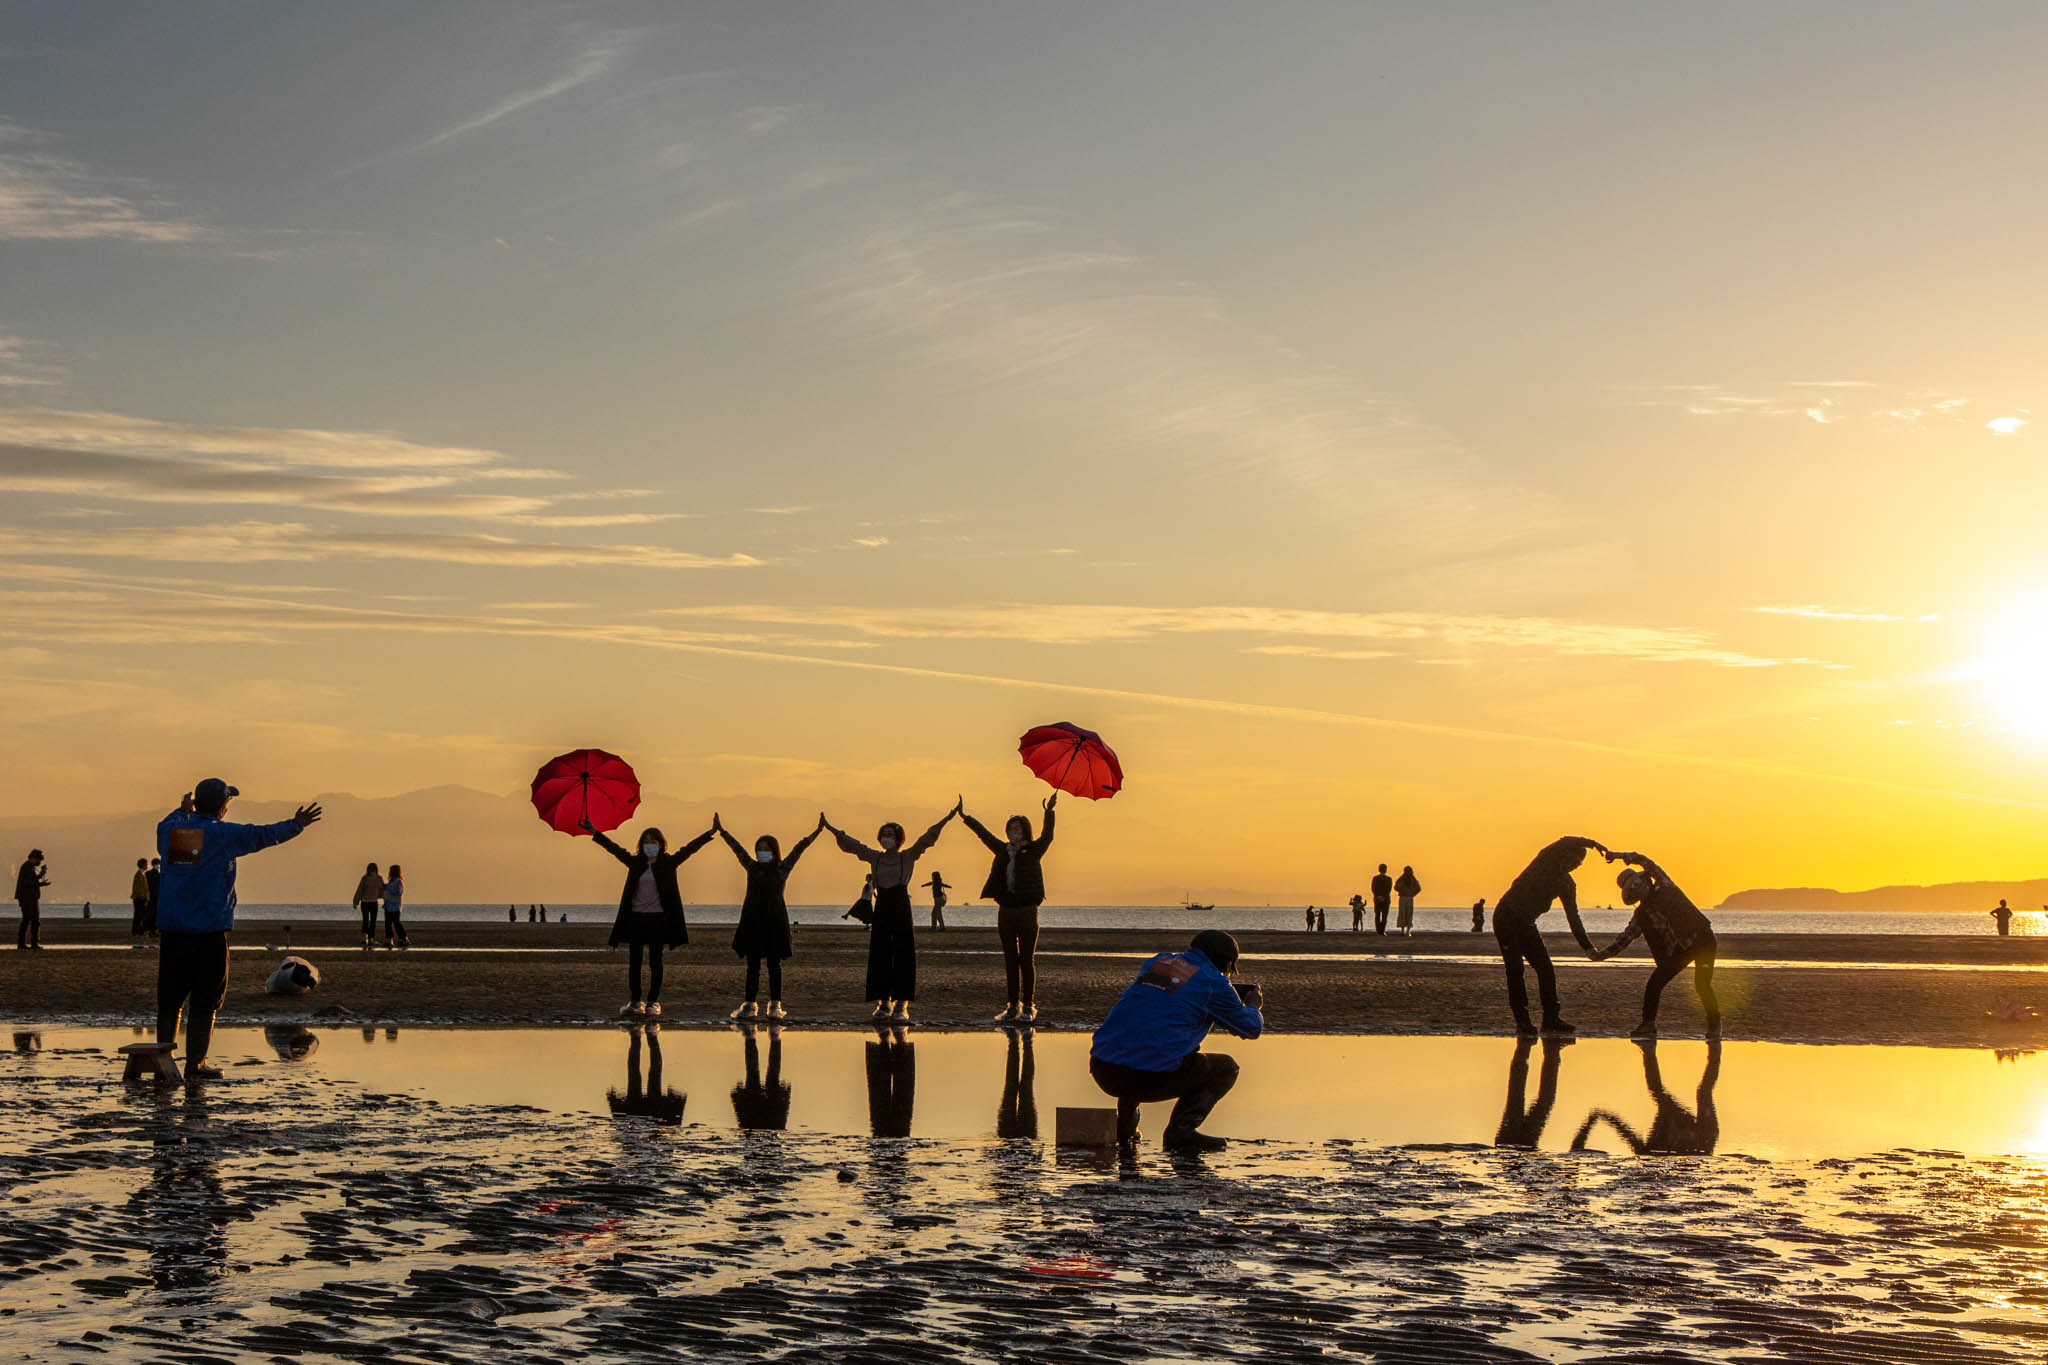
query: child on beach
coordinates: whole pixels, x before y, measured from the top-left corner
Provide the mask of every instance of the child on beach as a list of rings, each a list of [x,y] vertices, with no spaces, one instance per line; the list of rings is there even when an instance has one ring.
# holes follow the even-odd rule
[[[1646,940],[1657,965],[1645,987],[1641,1019],[1630,1035],[1637,1038],[1656,1038],[1658,1006],[1662,990],[1688,963],[1694,966],[1695,989],[1703,1009],[1707,1039],[1719,1038],[1721,1021],[1719,1005],[1712,981],[1718,945],[1709,920],[1656,863],[1638,853],[1608,853],[1608,861],[1627,864],[1617,879],[1625,902],[1636,910],[1623,932],[1605,948],[1588,954],[1597,962],[1616,956],[1639,936]]]
[[[733,949],[747,964],[744,1001],[728,1015],[735,1020],[756,1017],[762,963],[766,960],[770,999],[766,1015],[777,1020],[787,1017],[782,999],[781,963],[793,954],[793,940],[786,902],[786,881],[803,854],[824,830],[823,820],[784,857],[776,837],[765,834],[756,839],[752,857],[723,826],[721,818],[715,813],[712,829],[723,839],[747,874],[747,888],[732,942]]]
[[[964,823],[993,854],[992,867],[980,896],[998,904],[997,927],[1004,958],[1007,995],[1007,1007],[994,1018],[1000,1023],[1035,1021],[1035,953],[1039,932],[1039,911],[1046,897],[1042,860],[1055,835],[1057,791],[1043,802],[1044,830],[1034,839],[1029,819],[1015,814],[1006,821],[1005,838],[1000,840],[960,806],[956,806]]]
[[[652,826],[640,832],[637,851],[629,852],[585,820],[580,824],[604,850],[626,866],[627,872],[609,943],[615,947],[623,943],[629,947],[629,1002],[620,1012],[622,1017],[639,1018],[660,1015],[664,948],[681,947],[688,942],[687,926],[677,880],[677,869],[712,839],[714,831],[709,829],[675,853],[669,851],[664,834]],[[641,986],[643,955],[648,961],[648,987],[644,1005]]]
[[[869,864],[875,896],[865,983],[865,999],[875,1002],[874,1019],[908,1023],[908,1005],[916,996],[916,947],[910,895],[911,880],[918,859],[936,844],[945,826],[962,811],[959,803],[907,848],[903,846],[905,831],[899,823],[889,821],[878,828],[879,850],[866,846],[829,822],[821,813],[821,825],[833,834],[841,850]]]
[[[1568,1036],[1577,1031],[1559,1015],[1555,971],[1536,921],[1556,902],[1563,906],[1572,933],[1589,956],[1595,951],[1580,920],[1572,872],[1582,864],[1589,849],[1607,854],[1605,846],[1588,838],[1569,836],[1545,846],[1496,902],[1493,918],[1494,933],[1503,955],[1509,1001],[1519,1036],[1534,1036],[1539,1027],[1530,1021],[1523,967],[1525,960],[1536,973],[1542,1009],[1541,1033]]]
[[[393,864],[389,878],[384,883],[382,899],[383,907],[385,945],[387,949],[409,947],[409,939],[404,930],[401,919],[404,888],[400,865]]]

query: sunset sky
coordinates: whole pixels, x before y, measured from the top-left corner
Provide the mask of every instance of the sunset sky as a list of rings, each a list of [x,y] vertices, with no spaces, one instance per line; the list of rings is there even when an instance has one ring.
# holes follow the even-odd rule
[[[1542,841],[1577,832],[1652,852],[1702,901],[1748,885],[1867,885],[2048,874],[2048,505],[2043,177],[2048,12],[2036,5],[1469,6],[1318,3],[485,4],[8,6],[0,15],[0,703],[3,820],[159,810],[212,771],[261,800],[391,796],[448,783],[514,793],[551,753],[589,743],[625,753],[660,801],[717,803],[743,829],[750,804],[938,815],[959,791],[991,821],[1043,795],[1014,754],[1028,725],[1067,718],[1104,732],[1124,757],[1127,792],[1069,816],[1052,872],[1055,902],[1348,896],[1378,860],[1416,865],[1435,904],[1495,895]],[[442,828],[402,857],[420,878],[464,830]],[[336,823],[318,831],[329,859],[358,857]],[[516,895],[448,885],[424,902]]]

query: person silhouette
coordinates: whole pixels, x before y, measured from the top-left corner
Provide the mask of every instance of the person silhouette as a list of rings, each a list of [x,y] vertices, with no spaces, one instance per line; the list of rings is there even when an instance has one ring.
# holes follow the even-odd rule
[[[915,1091],[915,1051],[901,1027],[877,1027],[875,1039],[865,1043],[865,1053],[871,1132],[876,1138],[906,1138],[912,1133]]]
[[[1536,973],[1542,1009],[1541,1032],[1568,1035],[1577,1031],[1560,1016],[1554,968],[1536,922],[1555,901],[1561,904],[1574,937],[1589,956],[1595,953],[1579,915],[1572,873],[1582,864],[1589,849],[1607,853],[1605,846],[1586,838],[1568,835],[1543,848],[1496,902],[1493,920],[1494,933],[1503,957],[1510,1006],[1518,1034],[1529,1035],[1539,1030],[1530,1020],[1523,966],[1525,961]]]
[[[936,844],[946,825],[962,812],[959,803],[906,848],[904,827],[891,820],[878,828],[879,850],[864,845],[820,815],[820,821],[842,851],[869,865],[874,897],[863,998],[876,1003],[872,1018],[904,1024],[909,1022],[909,1004],[915,999],[917,970],[915,936],[910,896],[911,879],[918,859]]]
[[[1004,1090],[996,1121],[996,1136],[1002,1140],[1036,1140],[1038,1136],[1038,1121],[1035,1103],[1035,1086],[1034,1031],[1026,1028],[1009,1028],[1004,1031],[1008,1034]]]
[[[1536,1044],[1534,1037],[1522,1036],[1517,1038],[1509,1066],[1507,1098],[1495,1139],[1495,1147],[1537,1149],[1556,1098],[1562,1049],[1573,1040],[1551,1036],[1542,1040],[1543,1055],[1535,1105],[1525,1104],[1529,1057]]]
[[[1663,988],[1689,963],[1695,967],[1695,989],[1702,1007],[1707,1037],[1718,1038],[1721,1025],[1719,1003],[1712,981],[1718,945],[1709,920],[1658,865],[1639,853],[1607,853],[1608,860],[1627,864],[1617,879],[1625,903],[1635,908],[1632,918],[1619,936],[1605,948],[1588,953],[1595,962],[1617,956],[1638,935],[1648,942],[1657,965],[1644,989],[1641,1018],[1631,1036],[1655,1037],[1658,1007]]]
[[[1475,902],[1472,908],[1472,916],[1471,933],[1483,933],[1486,927],[1486,900],[1482,898]]]
[[[1708,1041],[1706,1060],[1692,1111],[1688,1111],[1667,1090],[1662,1080],[1654,1038],[1636,1041],[1643,1054],[1645,1080],[1656,1109],[1648,1134],[1639,1134],[1614,1112],[1600,1108],[1591,1112],[1576,1134],[1570,1149],[1583,1152],[1593,1128],[1600,1122],[1607,1122],[1637,1155],[1712,1155],[1718,1143],[1719,1125],[1714,1096],[1722,1055],[1718,1040]]]
[[[1316,909],[1313,905],[1305,907],[1305,932],[1314,932],[1316,928]]]
[[[930,878],[922,886],[932,892],[932,903],[930,915],[930,925],[935,930],[944,930],[946,926],[944,913],[949,901],[947,893],[952,889],[951,885],[945,882],[941,873],[935,869]]]
[[[2009,936],[2010,930],[2010,923],[2013,912],[2008,906],[2005,899],[2001,899],[1996,908],[1989,912],[1995,923],[1997,936]]]
[[[713,828],[738,861],[747,876],[747,887],[732,941],[733,952],[746,962],[744,1001],[728,1015],[739,1021],[761,1014],[776,1020],[786,1017],[782,993],[781,963],[793,955],[794,942],[786,900],[786,882],[803,855],[824,830],[823,819],[785,855],[776,836],[764,834],[756,838],[751,855],[726,829],[719,814],[714,813]],[[769,1003],[764,1012],[758,1003],[762,963],[767,964]]]
[[[1415,902],[1422,889],[1412,866],[1404,866],[1403,872],[1394,885],[1394,890],[1398,898],[1397,927],[1401,935],[1410,937],[1413,933]]]
[[[658,1026],[629,1026],[628,1073],[625,1091],[614,1088],[607,1091],[608,1106],[613,1117],[649,1117],[664,1126],[681,1126],[688,1096],[671,1087],[663,1088],[663,1065]],[[643,1086],[640,1067],[644,1043],[647,1054],[645,1081]]]
[[[1365,909],[1365,902],[1362,896],[1355,892],[1348,903],[1352,913],[1352,922],[1353,932],[1362,932]]]
[[[18,869],[15,897],[21,916],[17,947],[23,950],[40,949],[40,904],[43,891],[51,885],[42,851],[33,848]]]
[[[1387,870],[1387,864],[1381,863],[1375,876],[1371,880],[1370,887],[1376,934],[1386,934],[1388,918],[1391,911],[1394,882]]]
[[[750,1022],[742,1025],[746,1077],[742,1084],[735,1086],[731,1094],[736,1126],[743,1130],[783,1130],[787,1129],[791,1100],[791,1088],[781,1075],[781,1027],[773,1022],[768,1025],[768,1055],[765,1081],[762,1074],[758,1034],[761,1027]]]

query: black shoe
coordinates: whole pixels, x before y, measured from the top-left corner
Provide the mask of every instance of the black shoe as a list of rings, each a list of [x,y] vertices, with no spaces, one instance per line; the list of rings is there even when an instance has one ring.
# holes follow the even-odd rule
[[[186,1072],[187,1082],[214,1080],[222,1079],[224,1074],[221,1069],[209,1066],[201,1065],[188,1068]]]
[[[1549,1018],[1542,1023],[1541,1032],[1546,1035],[1564,1037],[1575,1037],[1577,1032],[1576,1027],[1560,1018]]]
[[[1539,1036],[1539,1031],[1533,1023],[1524,1017],[1516,1021],[1515,1034],[1521,1038],[1534,1038]]]
[[[1168,1129],[1163,1135],[1162,1144],[1167,1150],[1205,1152],[1218,1151],[1228,1146],[1228,1139],[1203,1133],[1196,1129]]]
[[[1708,1021],[1705,1027],[1704,1036],[1707,1041],[1719,1041],[1721,1037],[1721,1025],[1719,1019]]]

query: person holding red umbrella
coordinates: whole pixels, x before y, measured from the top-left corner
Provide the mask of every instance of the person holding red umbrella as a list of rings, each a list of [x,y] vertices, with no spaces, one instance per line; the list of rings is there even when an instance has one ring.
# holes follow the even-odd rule
[[[863,845],[821,815],[824,828],[833,834],[841,850],[869,864],[875,896],[865,983],[865,999],[876,1002],[873,1018],[908,1023],[908,1005],[916,995],[916,949],[910,889],[917,860],[937,842],[945,826],[962,811],[958,804],[907,848],[903,846],[904,828],[892,820],[878,829],[879,850]]]
[[[603,834],[586,816],[580,827],[628,869],[609,943],[628,945],[630,1001],[621,1011],[623,1017],[660,1016],[664,949],[680,947],[688,943],[688,931],[677,879],[677,869],[715,836],[709,829],[676,852],[670,852],[664,834],[652,826],[640,832],[637,851],[630,852]],[[641,986],[643,955],[648,959],[648,987],[644,1006]]]
[[[1039,932],[1039,910],[1047,896],[1041,861],[1054,837],[1057,791],[1043,802],[1044,830],[1034,839],[1030,820],[1020,813],[1007,819],[1005,840],[998,840],[984,825],[959,807],[962,821],[994,855],[991,871],[980,896],[997,904],[997,927],[1004,958],[1008,1006],[995,1017],[997,1023],[1029,1023],[1035,1020],[1035,950]]]

